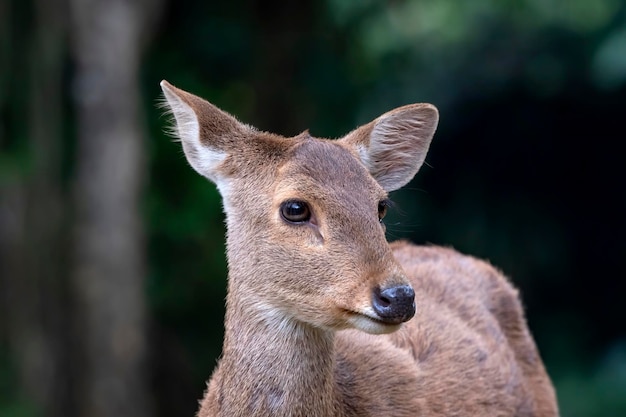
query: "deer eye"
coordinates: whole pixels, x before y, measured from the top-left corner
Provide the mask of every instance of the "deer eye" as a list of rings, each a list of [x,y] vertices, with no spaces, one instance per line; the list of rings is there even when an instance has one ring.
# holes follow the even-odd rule
[[[283,219],[290,223],[303,223],[309,221],[311,217],[311,213],[308,204],[302,201],[294,200],[289,200],[282,203],[280,207],[280,212]]]
[[[378,204],[378,217],[380,222],[382,223],[384,217],[386,216],[388,208],[391,204],[391,201],[387,199],[383,199],[385,200],[381,200]]]

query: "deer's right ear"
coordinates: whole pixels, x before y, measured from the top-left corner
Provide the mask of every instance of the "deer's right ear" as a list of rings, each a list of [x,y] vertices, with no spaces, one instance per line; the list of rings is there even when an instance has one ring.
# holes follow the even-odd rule
[[[191,166],[199,173],[214,182],[220,189],[225,179],[220,175],[219,168],[221,164],[233,150],[233,145],[240,143],[253,133],[253,128],[240,122],[234,117],[201,98],[177,88],[163,80],[160,84],[165,97],[165,106],[174,118],[173,135],[181,141],[186,158]]]

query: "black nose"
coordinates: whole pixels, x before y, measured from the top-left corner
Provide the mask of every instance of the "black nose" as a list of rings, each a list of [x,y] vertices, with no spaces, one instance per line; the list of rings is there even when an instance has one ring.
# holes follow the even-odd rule
[[[373,291],[373,295],[372,302],[374,310],[382,321],[391,324],[398,324],[407,321],[413,317],[415,313],[415,304],[414,300],[415,294],[413,288],[408,285],[400,285],[383,289],[377,288]]]

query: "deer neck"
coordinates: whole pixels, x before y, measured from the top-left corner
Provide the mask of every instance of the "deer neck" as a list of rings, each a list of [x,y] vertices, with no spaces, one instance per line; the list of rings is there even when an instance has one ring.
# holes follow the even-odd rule
[[[282,316],[273,309],[253,302],[237,293],[237,289],[230,285],[226,311],[224,350],[220,364],[222,391],[221,408],[224,415],[323,416],[336,415],[336,399],[334,391],[334,334]],[[237,282],[237,278],[230,276],[229,282]]]

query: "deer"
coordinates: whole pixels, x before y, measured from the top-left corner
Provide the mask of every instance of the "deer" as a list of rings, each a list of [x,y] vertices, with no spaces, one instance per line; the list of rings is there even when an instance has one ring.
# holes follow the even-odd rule
[[[547,417],[559,415],[555,391],[528,327],[517,289],[501,271],[484,261],[443,246],[418,246],[405,241],[387,243],[383,219],[390,205],[389,194],[410,182],[422,165],[439,121],[438,109],[430,104],[410,104],[390,111],[338,139],[315,138],[307,131],[290,138],[257,130],[201,98],[161,81],[165,107],[172,117],[172,127],[191,168],[215,184],[221,196],[226,220],[227,293],[222,353],[202,399],[196,417],[223,416],[414,416]]]

